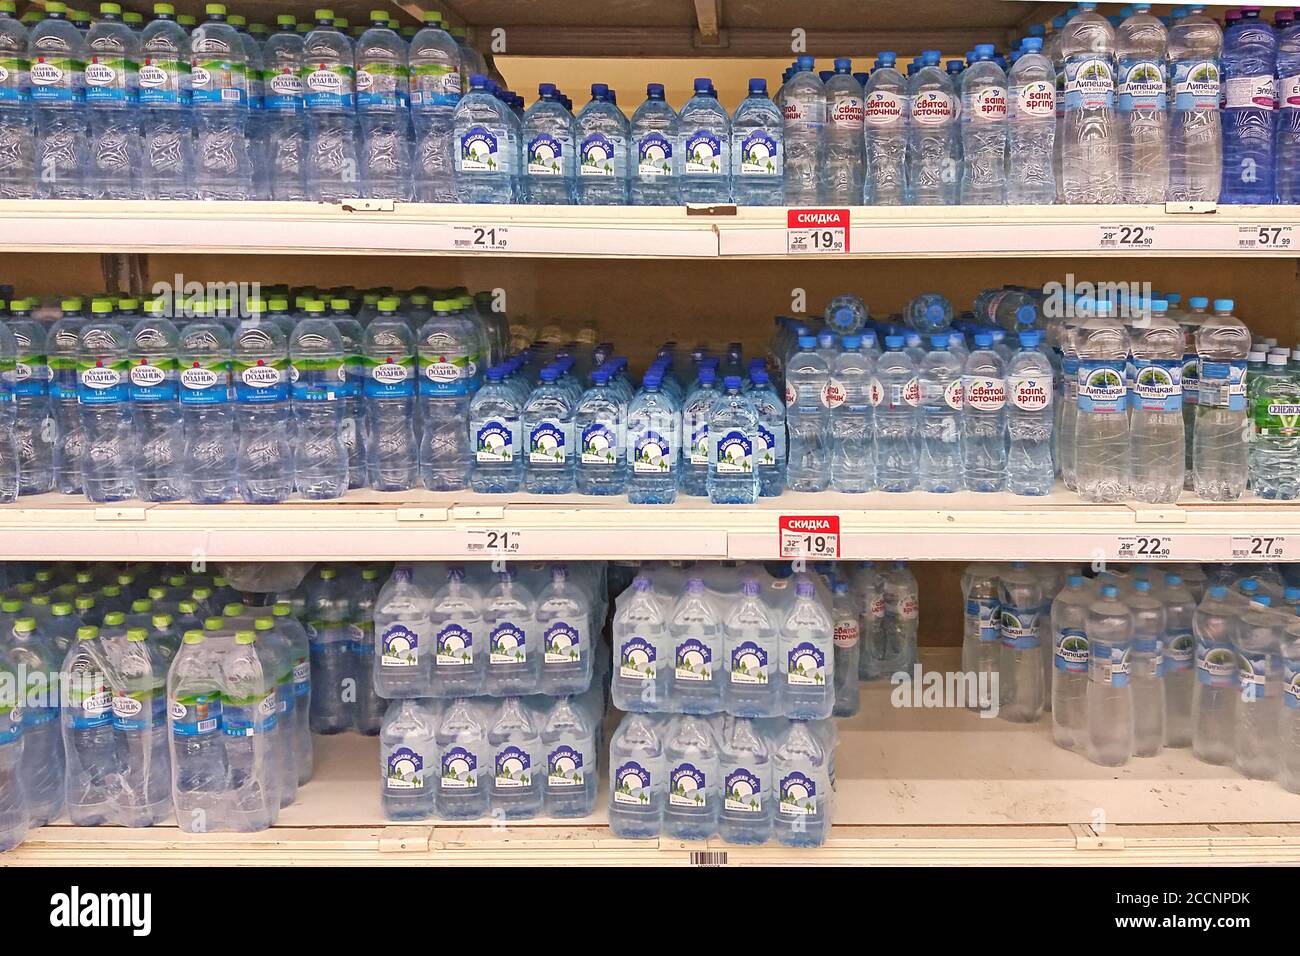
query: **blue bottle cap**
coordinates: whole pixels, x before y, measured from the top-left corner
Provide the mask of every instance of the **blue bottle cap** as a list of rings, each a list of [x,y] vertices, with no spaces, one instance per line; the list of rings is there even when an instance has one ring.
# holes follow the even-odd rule
[[[702,78],[695,78],[693,84],[693,88],[696,95],[706,94],[712,89],[712,81],[708,78],[700,77]]]
[[[750,375],[751,382],[755,385],[764,385],[770,380],[766,369],[756,368],[751,370]]]
[[[930,342],[932,350],[947,350],[949,342],[947,333],[933,333],[930,338]]]
[[[878,54],[878,61],[882,67],[891,68],[895,65],[897,58],[897,54],[892,51],[883,51]]]
[[[643,388],[654,390],[659,388],[662,383],[662,373],[656,368],[653,367],[644,374],[642,382]]]
[[[1192,308],[1207,308],[1209,304],[1209,299],[1204,296],[1192,296],[1189,300],[1189,306]]]
[[[545,383],[554,383],[560,376],[560,371],[553,366],[548,365],[541,370],[540,375],[540,380]]]
[[[1067,576],[1067,585],[1074,587],[1081,586],[1084,582],[1083,575],[1073,574]]]
[[[887,335],[885,339],[886,349],[895,351],[903,348],[905,344],[905,340],[902,336],[896,335]]]
[[[556,93],[556,85],[552,83],[540,83],[538,89],[539,96],[544,97],[553,97]]]
[[[993,344],[993,336],[991,332],[981,331],[974,334],[974,341],[977,348],[990,348]]]
[[[990,59],[994,56],[995,48],[993,44],[977,44],[974,49],[975,55],[981,59]]]
[[[737,375],[727,375],[724,380],[724,387],[730,391],[737,391],[742,387],[743,381],[742,377]]]
[[[847,74],[851,73],[852,62],[850,58],[835,58],[833,62],[835,74]]]
[[[857,351],[861,346],[862,336],[855,334],[847,334],[841,337],[841,346],[846,351]]]
[[[765,79],[761,78],[751,78],[748,83],[748,92],[749,96],[767,96],[767,84]]]
[[[487,369],[485,375],[487,382],[497,383],[501,382],[505,376],[505,369],[500,366],[494,366]]]
[[[1209,589],[1209,593],[1212,597],[1219,598],[1226,597],[1228,592],[1226,586],[1220,585],[1212,585]]]
[[[653,99],[663,99],[665,89],[663,83],[648,83],[646,88],[647,92],[647,97]]]
[[[1258,595],[1251,599],[1253,603],[1264,607],[1271,607],[1271,597],[1268,595]]]
[[[795,65],[798,71],[802,72],[811,71],[815,63],[814,56],[802,55],[796,58]]]
[[[1213,305],[1213,309],[1216,311],[1232,311],[1234,307],[1234,300],[1230,299],[1215,299]]]
[[[836,337],[835,333],[828,331],[820,331],[817,337],[817,346],[824,348],[834,347],[836,343]]]
[[[488,78],[482,74],[476,73],[470,74],[470,85],[471,89],[487,89]]]
[[[1032,349],[1037,348],[1041,341],[1041,332],[1038,330],[1027,330],[1020,331],[1019,335],[1020,345],[1022,349]]]
[[[610,375],[610,371],[602,367],[594,370],[591,374],[591,379],[594,385],[607,385]]]
[[[592,83],[590,89],[591,95],[593,99],[599,99],[608,93],[608,85],[604,83]]]
[[[1167,313],[1169,306],[1169,302],[1165,299],[1153,299],[1150,303],[1150,309],[1154,314],[1159,315]]]
[[[702,364],[699,369],[698,377],[701,384],[710,385],[716,381],[717,371],[716,366],[710,365]]]
[[[809,350],[817,348],[817,340],[815,336],[804,334],[798,335],[797,344],[800,349]]]

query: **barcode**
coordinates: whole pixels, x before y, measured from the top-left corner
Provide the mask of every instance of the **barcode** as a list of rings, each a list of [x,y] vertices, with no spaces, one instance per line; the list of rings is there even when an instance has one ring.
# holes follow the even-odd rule
[[[239,89],[229,88],[221,89],[221,99],[224,101],[233,101],[238,102],[241,98],[241,92]]]
[[[695,866],[705,866],[712,867],[723,866],[727,864],[728,855],[726,851],[693,851],[691,854],[691,864]]]

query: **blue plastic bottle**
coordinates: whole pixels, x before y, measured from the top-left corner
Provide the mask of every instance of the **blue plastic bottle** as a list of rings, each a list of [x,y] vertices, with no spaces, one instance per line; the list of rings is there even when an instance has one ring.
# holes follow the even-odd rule
[[[733,198],[738,205],[749,206],[783,205],[784,199],[784,122],[781,112],[768,96],[766,79],[754,78],[749,80],[748,95],[737,108],[732,119],[732,139],[730,151]]]
[[[709,438],[708,493],[711,502],[726,504],[752,504],[757,498],[760,490],[754,452],[758,439],[759,424],[757,415],[747,396],[742,391],[743,379],[739,376],[727,376],[724,382],[725,392],[714,401],[709,422]]]
[[[455,107],[453,143],[455,162],[455,180],[457,200],[466,203],[510,203],[514,199],[517,158],[511,147],[512,118],[509,107],[503,103],[489,90],[487,77],[475,72],[469,77],[470,88]]]
[[[591,373],[592,386],[580,398],[575,412],[574,431],[579,448],[576,466],[576,483],[579,493],[593,495],[619,495],[625,492],[627,480],[625,454],[627,406],[616,389],[610,386],[610,369],[600,367]]]
[[[643,376],[642,388],[628,406],[627,450],[629,470],[628,499],[630,503],[670,504],[676,499],[678,470],[680,466],[680,411],[671,395],[663,389],[663,373],[653,368]]]
[[[1259,8],[1242,8],[1242,19],[1225,32],[1223,50],[1223,177],[1220,201],[1225,203],[1270,204],[1276,201],[1274,185],[1276,104],[1277,94],[1276,68],[1278,41],[1272,26],[1260,18]]]
[[[574,120],[561,101],[555,84],[543,83],[539,85],[539,98],[526,112],[523,123],[524,165],[522,171],[522,187],[524,202],[540,205],[566,205],[572,203],[575,189],[576,167]]]
[[[562,494],[571,492],[574,487],[574,454],[575,440],[572,408],[565,387],[558,384],[561,370],[552,364],[542,369],[540,376],[541,382],[528,398],[522,413],[523,436],[526,443],[525,490],[535,494]]]
[[[474,464],[470,484],[474,491],[482,493],[516,493],[522,485],[525,458],[522,445],[520,403],[515,389],[505,382],[507,370],[505,366],[494,366],[486,371],[486,383],[474,396],[469,407],[469,439],[474,451]]]
[[[683,162],[681,192],[683,201],[706,204],[723,204],[731,202],[731,118],[719,102],[711,80],[698,77],[694,83],[694,94],[681,109],[679,132]]]
[[[629,200],[629,155],[630,123],[611,99],[607,84],[596,83],[591,86],[592,97],[576,117],[578,141],[577,203],[587,205],[627,205]]]
[[[679,136],[680,119],[676,111],[665,100],[663,83],[648,83],[647,98],[633,115],[631,122],[631,149],[635,151],[631,173],[631,202],[635,205],[678,205],[681,201],[681,179],[683,158],[680,151]]]

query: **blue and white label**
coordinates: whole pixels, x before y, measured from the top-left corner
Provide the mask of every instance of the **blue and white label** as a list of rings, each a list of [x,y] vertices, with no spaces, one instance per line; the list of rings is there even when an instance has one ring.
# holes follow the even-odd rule
[[[733,134],[732,145],[734,172],[743,177],[775,177],[783,175],[783,141],[779,132],[760,128],[736,130]]]
[[[675,652],[675,661],[674,676],[677,681],[696,682],[711,682],[713,678],[713,654],[711,648],[697,638],[691,637],[678,643]]]
[[[1000,639],[1004,647],[1019,649],[1031,649],[1040,647],[1039,615],[1041,611],[1037,608],[1014,608],[1003,605],[1001,609],[1000,622]]]
[[[1245,360],[1217,361],[1201,358],[1198,362],[1198,404],[1226,408],[1233,411],[1245,410],[1246,405],[1246,364]]]
[[[442,753],[441,760],[440,787],[444,790],[466,790],[478,788],[478,759],[476,754],[461,746],[455,746]]]
[[[82,405],[110,405],[123,403],[129,400],[130,395],[127,377],[117,368],[106,366],[101,363],[79,370],[79,380],[78,399]]]
[[[1264,700],[1268,694],[1268,680],[1270,665],[1270,653],[1242,649],[1238,654],[1238,678],[1242,703],[1251,703]]]
[[[651,680],[655,678],[658,665],[657,658],[657,651],[654,644],[642,637],[634,636],[624,641],[619,650],[619,678],[625,680]]]
[[[978,635],[978,640],[982,642],[992,642],[1000,640],[1000,601],[988,598],[980,599],[973,598],[966,601],[967,632]]]
[[[786,433],[784,428],[772,429],[760,422],[754,445],[753,456],[759,468],[774,468],[785,460]]]
[[[507,464],[516,460],[520,438],[520,424],[518,419],[492,418],[478,423],[474,429],[475,451],[475,461],[482,463]]]
[[[708,780],[704,771],[689,762],[685,762],[673,768],[669,773],[669,804],[673,806],[703,811],[706,806]]]
[[[728,812],[757,814],[762,812],[765,787],[758,775],[748,768],[738,767],[725,774],[724,780],[724,810]]]
[[[1219,64],[1216,60],[1195,60],[1177,62],[1172,69],[1173,109],[1184,111],[1217,111],[1220,106],[1221,72]]]
[[[520,789],[530,787],[532,783],[532,772],[531,757],[528,752],[514,745],[508,745],[496,753],[494,760],[494,784],[497,789]]]
[[[819,686],[825,684],[825,653],[811,642],[804,641],[789,649],[786,660],[786,683],[794,686]]]
[[[656,177],[671,176],[673,172],[673,145],[660,131],[651,131],[642,137],[638,143],[638,175],[642,177]]]
[[[114,694],[112,702],[113,723],[116,730],[124,733],[149,731],[156,727],[161,728],[167,719],[167,706],[165,688],[161,686],[152,691],[127,692],[121,689]],[[29,708],[24,719],[25,724],[30,725],[35,722],[32,717],[39,711]]]
[[[1131,648],[1128,643],[1112,643],[1096,640],[1089,640],[1089,674],[1091,682],[1120,689],[1129,685],[1130,678]]]
[[[1196,650],[1196,642],[1192,631],[1188,628],[1167,630],[1164,645],[1164,658],[1167,672],[1185,672],[1192,668],[1195,660]]]
[[[214,363],[208,368],[196,361],[189,367],[182,368],[179,375],[180,390],[180,402],[184,405],[204,405],[229,403],[229,368],[227,363]]]
[[[380,663],[382,667],[405,668],[418,666],[421,640],[419,633],[402,623],[394,623],[386,626],[380,635]]]
[[[686,175],[725,175],[727,171],[720,138],[709,130],[697,130],[684,139],[685,162],[684,170]]]
[[[582,644],[581,631],[579,627],[564,621],[554,621],[547,626],[543,633],[543,642],[544,664],[579,663],[582,657]]]
[[[615,768],[612,776],[613,796],[613,803],[640,806],[649,806],[653,781],[650,770],[636,761],[630,760]]]
[[[387,756],[384,763],[386,789],[408,792],[425,789],[424,773],[425,761],[423,756],[409,747],[400,746],[395,748]]]
[[[753,641],[744,641],[732,648],[730,659],[730,681],[734,684],[766,685],[769,681],[769,662],[767,650]]]
[[[779,812],[784,815],[803,816],[810,816],[817,814],[817,805],[818,789],[814,780],[800,771],[793,771],[779,780]]]
[[[529,462],[535,464],[564,465],[572,454],[573,434],[573,423],[552,419],[544,419],[532,426],[529,436]]]
[[[623,439],[621,422],[593,421],[584,427],[581,438],[581,452],[580,463],[586,465],[604,465],[613,466],[618,462],[623,452]]]
[[[1111,414],[1124,413],[1127,409],[1126,360],[1096,360],[1080,360],[1077,379],[1077,398],[1078,410],[1082,413]]]
[[[527,143],[527,174],[531,176],[548,177],[562,177],[566,175],[566,164],[572,152],[571,140],[558,138],[548,133],[543,132],[536,135]]]
[[[268,734],[274,730],[278,716],[278,711],[274,691],[260,698],[238,702],[227,699],[223,701],[222,722],[223,733],[227,736],[240,737],[250,737]]]
[[[1300,709],[1300,660],[1287,657],[1283,661],[1283,671],[1282,698],[1284,706],[1291,709]]]
[[[491,630],[489,636],[489,663],[493,665],[512,664],[524,664],[527,659],[526,636],[524,630],[513,623],[508,621],[496,624]]]
[[[263,108],[269,111],[298,113],[304,109],[304,88],[301,77],[291,67],[285,66],[277,72],[268,71],[268,75],[264,81]]]
[[[435,660],[438,667],[470,666],[473,661],[474,640],[472,632],[458,623],[453,622],[445,625],[438,631],[435,640]]]
[[[753,473],[753,445],[749,435],[733,429],[725,432],[715,432],[709,436],[713,451],[711,455],[716,473],[720,475],[749,475]]]
[[[406,356],[387,355],[382,361],[374,361],[365,365],[362,393],[368,398],[405,398],[414,396],[416,383],[413,371],[414,363],[412,357]]]
[[[1082,674],[1089,672],[1090,648],[1085,632],[1080,628],[1064,628],[1056,633],[1054,652],[1054,664],[1056,669],[1065,673]]]
[[[173,736],[188,737],[204,736],[220,731],[223,720],[223,703],[219,693],[203,694],[172,701],[169,706],[169,714]],[[106,708],[108,703],[106,694],[105,702]]]
[[[502,155],[499,145],[507,141],[507,133],[504,128],[476,125],[467,129],[461,134],[456,152],[456,172],[463,172],[497,174],[509,172],[509,165]]]
[[[147,358],[142,358],[128,369],[129,391],[130,399],[135,402],[153,403],[158,402],[173,402],[178,399],[179,389],[176,375],[150,363]]]
[[[629,461],[635,474],[667,474],[671,471],[677,456],[670,432],[666,434],[652,428],[648,428],[634,435],[628,449]]]
[[[551,788],[574,788],[583,786],[585,781],[585,759],[581,751],[568,744],[560,744],[547,755],[547,786]]]
[[[1066,59],[1064,70],[1065,78],[1064,89],[1066,110],[1085,110],[1113,109],[1115,100],[1115,78],[1111,61],[1107,58],[1084,53]]]
[[[1166,108],[1167,88],[1162,62],[1157,60],[1124,60],[1119,63],[1118,100],[1118,110],[1122,112],[1143,111],[1156,111],[1163,112]]]
[[[627,150],[626,143],[621,135],[612,137],[595,131],[583,138],[580,148],[580,175],[586,177],[601,177],[622,178],[626,173]]]
[[[1174,412],[1180,411],[1182,406],[1182,390],[1181,381],[1183,364],[1181,359],[1134,359],[1132,392],[1135,408],[1142,410]]]

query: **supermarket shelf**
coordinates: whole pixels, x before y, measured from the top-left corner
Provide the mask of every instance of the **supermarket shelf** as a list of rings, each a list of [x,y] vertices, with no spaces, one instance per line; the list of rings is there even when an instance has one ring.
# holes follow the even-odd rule
[[[293,501],[280,506],[121,503],[101,506],[54,494],[29,498],[0,508],[0,559],[249,560],[334,559],[343,554],[357,560],[464,558],[651,558],[772,560],[780,557],[780,519],[785,516],[837,518],[841,559],[973,560],[978,559],[1201,561],[1300,559],[1300,503],[1273,503],[1254,500],[1218,505],[1187,497],[1178,506],[1090,505],[1061,488],[1048,497],[1028,498],[1002,494],[788,494],[747,506],[710,505],[706,500],[680,497],[674,506],[646,506],[582,496],[509,496],[421,492],[386,494],[359,490],[336,502]]]
[[[1168,863],[1300,863],[1300,798],[1271,782],[1245,780],[1231,770],[1200,764],[1184,749],[1114,769],[1101,768],[1052,744],[1048,719],[1028,727],[985,718],[964,709],[892,708],[889,685],[864,685],[864,707],[857,717],[841,722],[834,826],[826,845],[818,850],[728,846],[718,840],[688,844],[666,839],[627,842],[611,835],[606,822],[604,789],[593,816],[583,820],[389,826],[382,818],[378,794],[378,741],[353,735],[317,739],[318,772],[272,830],[257,834],[186,835],[169,825],[143,831],[51,825],[34,833],[22,847],[0,858],[0,864],[248,864],[530,865],[605,864],[690,865],[694,851],[725,851],[727,864],[903,864],[936,865],[1061,863],[1108,865]],[[926,670],[957,666],[951,649],[924,653]]]
[[[105,201],[0,201],[0,250],[14,252],[214,253],[297,255],[507,256],[621,258],[913,258],[1065,256],[1292,257],[1300,250],[1300,207],[1210,207],[1182,213],[1163,206],[1067,207],[854,207],[844,211],[849,221],[846,253],[790,253],[790,211],[784,208],[562,207],[414,204],[359,200],[339,205],[311,203]]]

